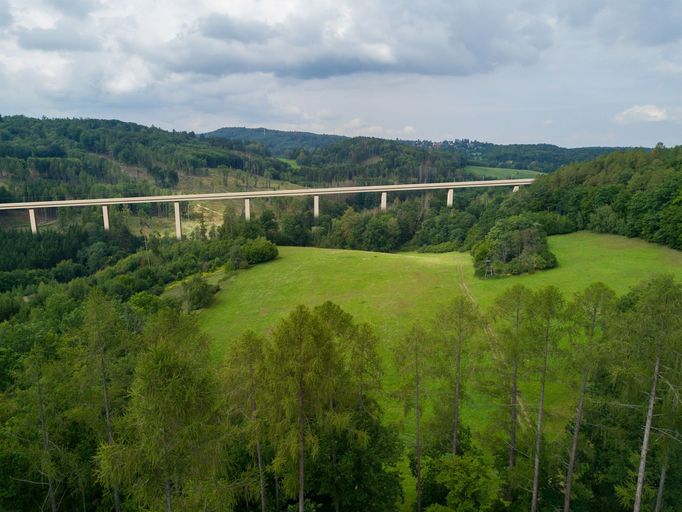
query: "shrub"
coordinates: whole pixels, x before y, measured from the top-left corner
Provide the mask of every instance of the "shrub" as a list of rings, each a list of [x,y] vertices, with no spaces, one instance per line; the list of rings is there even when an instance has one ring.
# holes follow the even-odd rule
[[[241,247],[241,254],[246,261],[250,264],[254,264],[266,262],[275,259],[278,255],[278,250],[275,244],[263,237],[258,238],[247,242]]]
[[[214,294],[218,291],[219,287],[214,285],[209,285],[205,278],[198,274],[182,284],[185,294],[185,299],[187,307],[190,311],[202,308],[208,306],[212,300]]]

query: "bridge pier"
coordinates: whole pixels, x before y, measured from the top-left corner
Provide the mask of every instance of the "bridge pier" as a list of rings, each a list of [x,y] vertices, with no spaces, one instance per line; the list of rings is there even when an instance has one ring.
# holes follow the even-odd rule
[[[313,210],[314,218],[319,218],[319,197],[320,196],[317,195],[313,196]]]
[[[29,209],[29,216],[31,228],[32,233],[35,234],[38,232],[35,211],[34,209]]]
[[[380,205],[381,210],[386,210],[387,208],[387,192],[382,192],[381,195],[381,207]]]
[[[454,189],[449,189],[447,195],[447,207],[451,207],[453,206],[454,198]]]
[[[181,219],[180,212],[180,203],[178,202],[174,202],[175,224],[175,228],[176,236],[177,240],[181,240],[182,238]]]
[[[517,185],[513,188],[512,192],[516,192],[519,191],[520,187]]]
[[[110,228],[109,217],[108,206],[103,204],[102,209],[104,230],[108,232]]]
[[[244,208],[244,212],[245,220],[250,221],[251,216],[250,209],[250,199],[246,198],[248,199],[245,199]]]

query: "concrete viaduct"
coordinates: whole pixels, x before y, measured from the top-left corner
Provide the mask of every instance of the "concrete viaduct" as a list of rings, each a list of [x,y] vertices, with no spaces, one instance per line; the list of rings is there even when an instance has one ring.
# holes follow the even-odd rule
[[[104,230],[109,230],[109,212],[107,208],[111,205],[143,203],[174,203],[176,237],[181,240],[180,202],[221,200],[240,199],[244,200],[244,214],[246,219],[250,221],[250,199],[262,198],[302,196],[313,196],[314,216],[319,217],[319,196],[364,193],[381,193],[381,209],[386,210],[388,192],[433,190],[447,190],[447,207],[453,206],[454,189],[463,188],[497,187],[512,186],[515,192],[521,186],[531,184],[535,179],[502,179],[498,180],[469,181],[394,185],[359,186],[319,188],[308,188],[261,191],[188,194],[92,199],[43,201],[8,203],[0,203],[0,210],[28,210],[31,229],[34,234],[38,232],[38,227],[35,213],[36,209],[71,207],[102,206]]]

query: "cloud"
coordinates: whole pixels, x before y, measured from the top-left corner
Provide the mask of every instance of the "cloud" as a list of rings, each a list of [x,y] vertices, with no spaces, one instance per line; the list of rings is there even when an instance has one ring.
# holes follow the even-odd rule
[[[47,0],[47,3],[59,11],[66,15],[78,18],[82,18],[88,16],[90,13],[98,8],[100,4],[100,0]]]
[[[245,20],[240,20],[228,15],[214,15],[203,18],[198,22],[199,30],[205,37],[227,41],[239,41],[243,43],[252,43],[265,41],[274,35],[275,31],[272,27],[264,23]]]
[[[682,74],[682,64],[675,62],[667,60],[663,60],[656,63],[655,69],[660,72],[666,74],[675,75]]]
[[[232,73],[259,72],[303,79],[314,79],[365,73],[402,73],[461,76],[487,72],[505,65],[531,65],[552,43],[553,24],[548,16],[535,14],[531,8],[512,7],[493,9],[482,4],[434,3],[431,9],[415,10],[412,3],[404,2],[368,4],[351,2],[344,5],[309,6],[284,21],[268,24],[238,17],[218,14],[203,16],[196,24],[165,44],[139,48],[148,58],[158,60],[175,72],[188,72],[219,76]]]
[[[13,17],[8,4],[6,0],[0,0],[0,29],[11,25],[13,21]]]
[[[82,31],[82,27],[78,24],[69,22],[62,20],[53,28],[43,28],[21,29],[17,30],[17,41],[22,48],[29,50],[56,51],[70,51],[91,52],[100,50],[100,43],[97,38]]]
[[[615,117],[616,121],[622,124],[648,122],[661,122],[670,120],[676,118],[676,112],[672,112],[667,109],[651,104],[644,105],[635,105],[619,113]]]
[[[572,145],[679,143],[679,80],[682,68],[677,56],[682,54],[682,10],[676,8],[680,1],[610,0],[511,0],[504,2],[424,0],[230,0],[166,0],[162,6],[155,0],[0,0],[0,113],[115,117],[180,129],[207,130],[231,124],[408,138],[460,137],[509,142],[530,140]]]

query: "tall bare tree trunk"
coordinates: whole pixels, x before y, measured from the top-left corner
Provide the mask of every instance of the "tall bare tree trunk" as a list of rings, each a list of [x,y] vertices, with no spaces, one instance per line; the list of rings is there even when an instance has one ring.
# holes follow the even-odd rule
[[[260,496],[261,502],[261,508],[262,512],[266,512],[267,505],[266,504],[266,492],[265,485],[264,468],[260,443],[257,433],[256,438],[256,450],[259,475]],[[253,416],[255,416],[257,408],[254,400],[251,404]]]
[[[167,456],[167,451],[166,434],[165,429],[162,429],[162,454],[165,474],[164,485],[164,490],[166,505],[166,512],[171,512],[172,508],[172,489],[171,485],[170,472],[168,467]]]
[[[107,434],[108,444],[113,445],[113,432],[110,413],[110,406],[109,402],[108,391],[106,367],[104,357],[104,349],[102,348],[100,352],[100,365],[105,411],[105,415]],[[121,508],[120,503],[120,497],[118,485],[113,485],[114,504],[115,512],[120,512]]]
[[[299,389],[298,396],[298,403],[299,407],[298,416],[298,424],[299,429],[298,436],[298,450],[299,482],[299,512],[304,512],[305,506],[304,490],[305,470],[305,463],[304,459],[305,455],[304,421],[303,412],[303,392]]]
[[[422,500],[421,464],[421,450],[420,427],[421,412],[420,407],[420,383],[419,360],[419,353],[417,348],[415,351],[415,425],[416,431],[415,454],[416,461],[415,465],[416,481],[416,488],[417,494],[416,498],[417,504],[416,512],[421,512],[422,508],[421,502]]]
[[[516,440],[517,418],[518,394],[518,377],[519,359],[518,352],[515,352],[513,359],[513,368],[511,397],[510,440],[508,462],[509,483],[507,488],[506,497],[510,503],[513,499],[513,487],[511,481],[512,474],[515,467],[516,455]],[[521,312],[520,304],[517,301],[515,312],[514,334],[515,338],[515,343],[518,343],[518,338],[520,330]]]
[[[261,451],[260,442],[256,439],[256,446],[257,458],[259,473],[260,496],[261,500],[261,508],[262,512],[266,512],[266,494],[265,489],[264,470]]]
[[[167,478],[164,483],[164,487],[166,502],[166,512],[170,512],[172,511],[171,502],[171,484],[170,479]]]
[[[454,416],[452,438],[452,452],[453,456],[456,455],[458,440],[459,412],[460,407],[461,379],[461,360],[462,340],[460,339],[457,346],[456,353],[456,377],[455,386],[454,409]]]
[[[660,512],[662,506],[665,483],[667,471],[668,461],[668,453],[666,449],[663,462],[661,466],[661,470],[657,495],[657,498],[655,507],[654,512]]]
[[[655,402],[657,382],[660,364],[660,354],[657,353],[655,363],[652,386],[650,394],[642,446],[639,465],[637,485],[633,512],[640,512],[646,465],[646,461],[649,445],[649,440]]]
[[[508,471],[510,478],[510,482],[507,488],[506,497],[508,501],[512,501],[512,494],[511,475],[515,467],[516,439],[517,415],[518,393],[518,358],[514,357],[511,396],[511,408],[510,431],[510,439],[508,461]]]
[[[541,377],[540,397],[537,424],[536,441],[534,461],[534,470],[532,496],[531,508],[531,512],[536,512],[538,503],[539,477],[541,442],[542,434],[543,405],[544,399],[546,374],[547,366],[549,343],[548,335],[546,335],[543,359],[543,367]]]
[[[583,370],[583,377],[581,391],[577,408],[576,413],[572,443],[567,472],[564,502],[564,512],[569,512],[570,508],[571,490],[573,479],[576,459],[579,434],[582,419],[584,399],[586,392],[588,377],[588,370],[585,366]]]
[[[332,437],[331,442],[331,448],[332,466],[333,474],[336,475],[337,473],[336,467],[337,467],[336,438]],[[333,500],[334,508],[335,512],[339,512],[340,506],[337,487],[335,484],[333,495]],[[329,404],[330,410],[334,410],[334,404],[333,399],[330,399]]]
[[[36,382],[40,413],[40,422],[42,437],[43,449],[49,459],[49,439],[46,427],[45,416],[45,411],[40,382],[39,380]],[[52,512],[56,512],[57,510],[56,500],[54,491],[54,487],[51,476],[48,471],[47,477],[48,481],[48,494]]]

